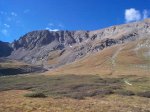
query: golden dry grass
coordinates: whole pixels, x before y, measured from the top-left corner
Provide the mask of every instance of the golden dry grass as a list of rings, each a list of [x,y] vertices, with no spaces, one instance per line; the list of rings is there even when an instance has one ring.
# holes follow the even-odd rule
[[[66,98],[58,99],[54,99],[50,97],[44,98],[27,98],[23,96],[25,94],[29,92],[30,91],[16,90],[10,90],[12,91],[8,91],[0,92],[0,112],[149,112],[150,110],[150,99],[146,98],[126,96],[125,97],[117,95],[111,95],[106,97],[98,98],[100,99],[91,98],[87,98],[84,100],[79,100]]]

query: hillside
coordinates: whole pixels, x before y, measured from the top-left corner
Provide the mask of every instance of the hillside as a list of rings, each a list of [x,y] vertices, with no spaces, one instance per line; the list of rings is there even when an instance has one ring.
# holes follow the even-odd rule
[[[144,38],[144,37],[141,39],[123,44],[115,45],[112,47],[107,48],[103,50],[100,52],[86,56],[86,57],[70,64],[68,64],[59,68],[55,70],[49,71],[51,72],[47,74],[89,74],[94,74],[105,75],[103,74],[110,75],[142,75],[146,76],[145,75],[149,76],[150,70],[150,39],[148,38]]]
[[[53,31],[43,30],[30,32],[21,37],[17,40],[11,43],[0,42],[1,49],[0,57],[7,57],[8,60],[17,60],[25,63],[32,66],[41,66],[43,70],[45,69],[50,70],[51,74],[92,74],[115,74],[124,75],[129,74],[127,75],[142,74],[149,74],[150,60],[150,45],[149,47],[150,41],[150,18],[140,22],[136,22],[122,25],[114,26],[99,30],[91,31]]]
[[[120,46],[119,45],[133,41],[138,40],[136,39],[148,38],[149,40],[150,30],[150,20],[146,18],[146,20],[139,22],[131,23],[122,25],[114,26],[100,30],[90,31],[53,31],[43,30],[30,32],[19,38],[21,39],[14,41],[11,45],[13,50],[9,56],[7,57],[10,59],[20,60],[25,62],[29,64],[43,65],[45,68],[50,69],[54,69],[63,65],[68,64],[72,62],[77,61],[89,55],[94,54],[98,52],[99,53],[107,48],[116,45]]]

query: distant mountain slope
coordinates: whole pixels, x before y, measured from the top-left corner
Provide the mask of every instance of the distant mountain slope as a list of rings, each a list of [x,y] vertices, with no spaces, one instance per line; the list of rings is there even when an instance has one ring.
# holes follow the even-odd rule
[[[132,23],[121,25],[109,27],[101,30],[89,31],[58,31],[54,32],[54,31],[43,30],[30,32],[21,37],[19,40],[14,41],[14,42],[10,44],[13,49],[10,56],[7,57],[11,59],[19,60],[32,64],[42,65],[46,68],[49,69],[53,69],[61,66],[67,64],[77,61],[92,54],[99,53],[109,47],[116,45],[120,46],[122,44],[127,43],[138,40],[138,39],[147,38],[149,39],[150,35],[150,19],[146,19],[146,20],[139,22]],[[115,51],[113,51],[117,53],[113,56],[112,60],[114,59],[123,48],[119,48],[119,50]],[[91,59],[96,57],[91,57],[90,61],[91,60],[92,60],[94,59]],[[110,53],[112,52],[111,50]]]
[[[11,48],[9,43],[0,41],[0,57],[5,57],[10,55],[13,49]]]
[[[36,64],[42,64],[48,67],[49,68],[55,68],[62,65],[75,61],[82,58],[88,54],[89,54],[100,51],[107,47],[117,44],[125,43],[126,42],[135,40],[139,38],[146,37],[150,36],[150,20],[148,19],[146,20],[141,22],[137,22],[123,25],[115,26],[114,26],[100,30],[92,31],[58,31],[54,32],[46,30],[39,31],[35,31],[28,33],[22,37],[18,40],[12,43],[14,50],[9,58],[13,59],[17,59],[22,60],[29,63]]]

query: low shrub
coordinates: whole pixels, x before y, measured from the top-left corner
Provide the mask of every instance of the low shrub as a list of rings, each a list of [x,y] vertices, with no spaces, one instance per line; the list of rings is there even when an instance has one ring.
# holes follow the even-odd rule
[[[25,97],[38,98],[43,98],[48,97],[43,93],[36,92],[32,93],[28,93],[24,95]]]
[[[145,91],[147,92],[143,92],[137,93],[137,95],[143,97],[150,98],[150,91]]]

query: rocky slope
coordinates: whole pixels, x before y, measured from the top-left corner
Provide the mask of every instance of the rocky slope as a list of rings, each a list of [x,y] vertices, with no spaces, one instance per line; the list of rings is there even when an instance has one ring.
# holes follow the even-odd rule
[[[45,66],[45,68],[49,69],[58,67],[78,60],[83,58],[84,57],[89,55],[100,51],[108,47],[118,44],[126,43],[127,42],[132,41],[143,38],[144,37],[149,37],[150,35],[150,19],[148,19],[143,21],[127,24],[116,26],[114,26],[100,30],[92,31],[58,31],[54,32],[46,30],[36,31],[30,32],[21,37],[19,40],[13,42],[11,45],[13,49],[9,58],[12,59],[22,60],[28,63],[35,64],[41,64]]]

